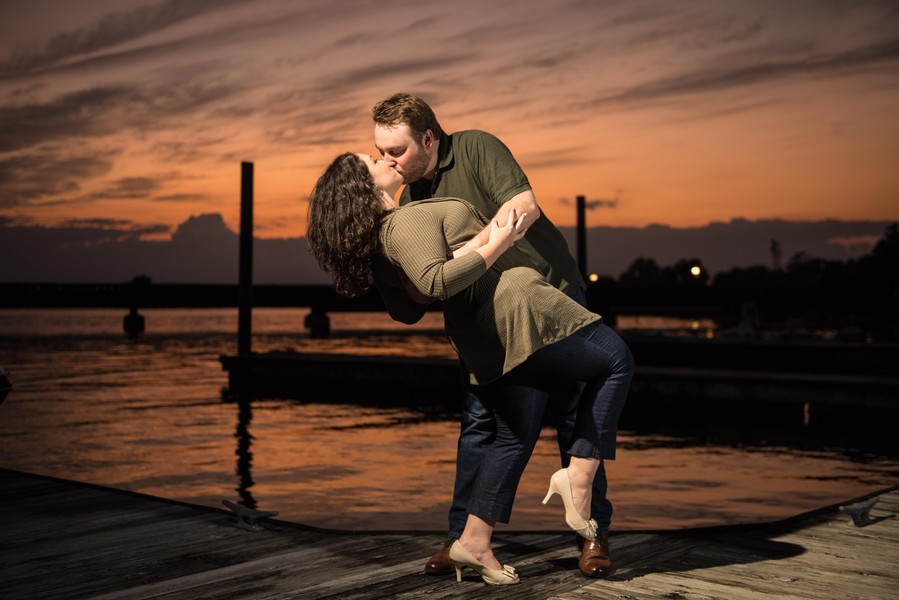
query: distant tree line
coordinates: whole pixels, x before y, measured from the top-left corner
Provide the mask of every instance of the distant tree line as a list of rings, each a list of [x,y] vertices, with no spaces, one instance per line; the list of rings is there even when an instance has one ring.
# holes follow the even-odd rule
[[[727,314],[740,313],[739,305],[749,302],[757,303],[760,313],[771,322],[798,316],[812,327],[861,327],[877,339],[899,340],[899,224],[893,222],[868,255],[844,261],[815,258],[801,252],[795,254],[781,267],[780,246],[774,239],[771,244],[772,266],[759,265],[733,268],[710,277],[699,258],[682,259],[669,266],[659,266],[653,258],[638,257],[610,286],[635,290],[685,290],[704,288],[708,294],[727,306]]]

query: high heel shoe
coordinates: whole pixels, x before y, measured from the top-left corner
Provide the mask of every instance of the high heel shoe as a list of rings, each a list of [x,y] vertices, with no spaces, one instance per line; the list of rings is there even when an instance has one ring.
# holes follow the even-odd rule
[[[558,494],[564,502],[566,522],[570,528],[586,539],[592,541],[596,540],[596,535],[597,523],[592,518],[585,520],[576,509],[573,502],[567,469],[563,468],[555,472],[551,477],[548,493],[542,502],[545,506],[554,493]]]
[[[485,583],[489,585],[505,585],[519,583],[519,578],[513,567],[504,564],[502,570],[491,569],[485,566],[456,540],[450,548],[449,552],[449,556],[454,565],[456,576],[456,581],[461,583],[461,573],[462,567],[468,567],[478,572]]]

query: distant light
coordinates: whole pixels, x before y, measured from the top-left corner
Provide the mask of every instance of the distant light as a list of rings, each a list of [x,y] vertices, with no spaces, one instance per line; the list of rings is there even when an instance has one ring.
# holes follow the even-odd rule
[[[588,277],[589,281],[594,283],[598,281],[600,279],[599,278],[598,274],[595,273],[591,273]]]
[[[701,268],[698,266],[692,266],[690,270],[691,274],[695,277],[698,277],[701,273]]]

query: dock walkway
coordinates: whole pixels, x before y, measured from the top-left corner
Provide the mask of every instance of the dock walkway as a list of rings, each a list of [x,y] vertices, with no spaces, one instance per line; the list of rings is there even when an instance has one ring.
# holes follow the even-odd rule
[[[334,598],[527,598],[636,600],[657,599],[705,600],[850,598],[872,600],[898,597],[899,581],[899,487],[879,493],[868,524],[857,528],[836,506],[768,525],[710,528],[665,532],[616,532],[610,539],[617,570],[609,580],[590,580],[578,575],[573,534],[565,531],[496,534],[495,545],[499,559],[515,566],[523,581],[519,585],[490,589],[469,571],[461,584],[451,578],[422,575],[423,561],[444,541],[441,534],[408,532],[344,532],[326,531],[268,519],[260,532],[240,528],[230,512],[183,504],[133,493],[0,469],[0,507],[3,517],[0,541],[0,599],[215,599],[232,600]]]

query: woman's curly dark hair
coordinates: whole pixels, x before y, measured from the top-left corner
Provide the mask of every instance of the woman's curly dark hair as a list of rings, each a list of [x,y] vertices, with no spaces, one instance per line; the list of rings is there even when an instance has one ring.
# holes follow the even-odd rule
[[[337,293],[347,297],[357,297],[368,291],[372,284],[371,272],[373,259],[379,250],[379,230],[381,218],[385,211],[381,203],[381,190],[376,187],[366,164],[356,154],[344,153],[336,158],[327,168],[316,184],[311,195],[308,218],[307,241],[313,254],[321,268],[332,276]]]

